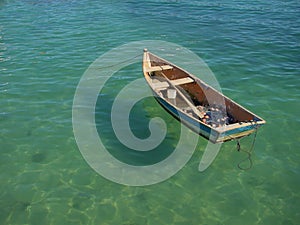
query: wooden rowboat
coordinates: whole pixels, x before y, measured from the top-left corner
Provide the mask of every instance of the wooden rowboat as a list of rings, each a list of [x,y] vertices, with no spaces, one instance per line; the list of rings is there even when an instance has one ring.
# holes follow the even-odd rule
[[[175,65],[151,53],[145,48],[143,58],[143,72],[146,80],[159,104],[164,108],[172,115],[192,130],[202,136],[214,143],[223,142],[243,137],[249,135],[257,130],[261,125],[266,124],[264,120],[235,102],[213,88],[195,76]]]

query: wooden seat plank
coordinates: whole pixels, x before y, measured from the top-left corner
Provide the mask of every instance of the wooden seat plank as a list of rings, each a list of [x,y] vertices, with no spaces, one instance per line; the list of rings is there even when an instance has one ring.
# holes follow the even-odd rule
[[[146,69],[146,72],[151,72],[160,71],[173,69],[173,67],[169,65],[164,65],[160,66],[156,66],[150,67]]]

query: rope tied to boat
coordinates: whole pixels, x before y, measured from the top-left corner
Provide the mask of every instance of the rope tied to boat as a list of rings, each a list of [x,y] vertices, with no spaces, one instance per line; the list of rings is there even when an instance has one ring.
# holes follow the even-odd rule
[[[249,150],[249,151],[242,149],[240,141],[241,138],[237,139],[237,151],[241,151],[246,153],[247,155],[247,157],[239,162],[237,165],[239,169],[243,170],[247,170],[251,169],[253,165],[252,158],[252,154],[253,152],[256,139],[257,136],[258,126],[256,121],[250,121],[253,126],[255,130],[255,131],[251,146]],[[241,164],[248,160],[249,162],[249,166],[247,167],[242,167]]]

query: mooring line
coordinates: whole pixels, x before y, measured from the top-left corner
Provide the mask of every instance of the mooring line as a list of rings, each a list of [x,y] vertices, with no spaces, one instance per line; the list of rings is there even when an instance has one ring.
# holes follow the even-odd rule
[[[247,170],[251,169],[253,165],[252,158],[251,159],[252,155],[252,154],[254,147],[257,135],[257,130],[258,132],[257,125],[256,121],[254,121],[254,127],[255,131],[254,136],[252,143],[252,144],[249,151],[245,150],[244,151],[241,147],[240,141],[241,140],[237,139],[237,149],[238,151],[242,151],[246,153],[247,155],[248,156],[237,164],[238,168],[242,170]],[[242,163],[248,160],[249,162],[249,167],[244,168],[244,167],[241,166]]]

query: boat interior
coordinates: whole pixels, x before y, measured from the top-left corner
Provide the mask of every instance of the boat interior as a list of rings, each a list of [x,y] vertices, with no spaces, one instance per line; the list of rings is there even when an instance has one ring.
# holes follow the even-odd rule
[[[205,83],[184,71],[176,67],[166,64],[157,60],[151,61],[151,66],[147,68],[145,72],[149,75],[150,84],[157,95],[164,99],[179,109],[196,119],[212,127],[216,128],[228,125],[245,123],[250,122],[250,123],[259,121],[260,119],[244,108],[231,100]],[[200,112],[204,112],[201,117],[193,108],[194,105]],[[187,100],[191,103],[190,105]]]

